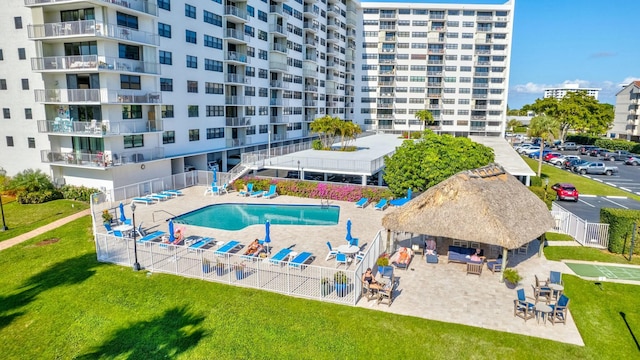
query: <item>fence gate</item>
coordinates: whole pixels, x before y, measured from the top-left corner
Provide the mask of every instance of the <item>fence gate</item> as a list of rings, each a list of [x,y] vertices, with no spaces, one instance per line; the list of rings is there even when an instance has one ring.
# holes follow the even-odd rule
[[[553,231],[566,234],[571,236],[579,243],[584,246],[600,248],[608,248],[608,232],[609,224],[599,223],[590,223],[563,208],[555,203],[553,203],[551,213],[555,221]]]

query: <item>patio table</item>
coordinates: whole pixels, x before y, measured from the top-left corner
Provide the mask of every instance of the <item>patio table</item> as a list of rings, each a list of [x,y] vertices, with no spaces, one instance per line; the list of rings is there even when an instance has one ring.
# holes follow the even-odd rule
[[[543,320],[543,323],[546,327],[546,320],[549,315],[552,311],[552,308],[548,305],[544,303],[537,303],[534,308],[536,314],[536,318],[539,325],[540,316]]]

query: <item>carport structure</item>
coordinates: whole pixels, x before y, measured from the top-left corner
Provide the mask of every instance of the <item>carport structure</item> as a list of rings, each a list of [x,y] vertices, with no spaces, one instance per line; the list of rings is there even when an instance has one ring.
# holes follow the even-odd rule
[[[382,224],[387,229],[388,242],[392,231],[428,235],[446,239],[454,239],[493,245],[502,247],[503,264],[507,264],[508,250],[518,248],[539,237],[543,240],[543,234],[553,228],[554,221],[546,205],[523,184],[497,164],[492,164],[485,167],[458,173],[428,190],[402,207],[395,210],[383,217]]]

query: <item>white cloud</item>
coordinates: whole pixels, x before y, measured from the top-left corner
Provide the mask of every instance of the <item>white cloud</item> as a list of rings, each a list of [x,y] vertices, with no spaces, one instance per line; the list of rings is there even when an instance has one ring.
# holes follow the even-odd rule
[[[638,77],[628,77],[618,82],[608,80],[600,82],[592,82],[588,80],[577,79],[571,80],[564,80],[563,82],[555,84],[538,84],[530,82],[525,84],[519,84],[512,86],[511,90],[517,93],[533,94],[542,95],[545,89],[552,88],[558,88],[563,87],[569,84],[578,84],[580,88],[597,88],[601,89],[601,93],[605,94],[612,95],[619,91],[623,87],[634,81],[640,80]]]

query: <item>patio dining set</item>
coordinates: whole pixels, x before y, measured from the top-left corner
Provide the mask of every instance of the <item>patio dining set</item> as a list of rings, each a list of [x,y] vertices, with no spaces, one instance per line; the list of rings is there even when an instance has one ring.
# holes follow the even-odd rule
[[[533,297],[526,296],[524,287],[517,289],[517,299],[514,300],[514,316],[519,317],[526,321],[530,319],[536,318],[538,324],[542,321],[545,326],[547,321],[553,324],[560,323],[566,324],[568,309],[569,298],[564,293],[564,285],[561,272],[551,271],[548,279],[544,281],[539,280],[538,276],[535,274],[535,284],[532,284],[533,292]]]

